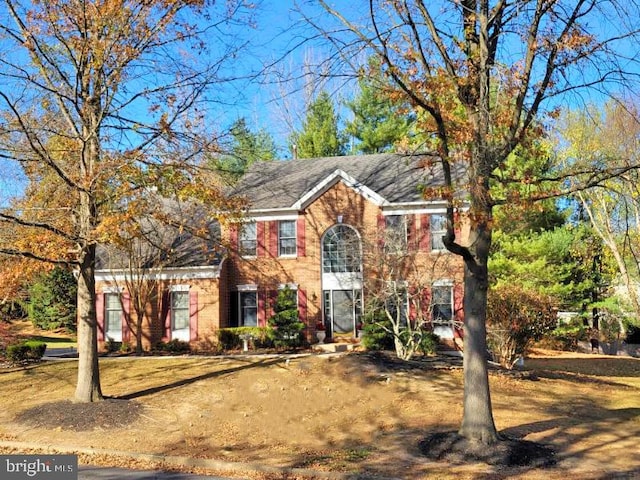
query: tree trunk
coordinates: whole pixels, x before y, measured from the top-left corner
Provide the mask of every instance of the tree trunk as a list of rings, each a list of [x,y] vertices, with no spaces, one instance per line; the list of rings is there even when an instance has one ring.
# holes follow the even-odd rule
[[[79,356],[77,385],[74,400],[80,403],[88,403],[103,400],[100,383],[99,373],[97,339],[97,330],[95,280],[94,274],[95,266],[95,245],[86,246],[80,265],[77,294],[78,306],[78,331],[77,335]]]
[[[463,358],[464,382],[463,418],[459,434],[468,439],[478,441],[487,444],[493,443],[499,439],[493,419],[488,377],[486,330],[487,281],[472,273],[465,266],[464,325],[464,354]]]

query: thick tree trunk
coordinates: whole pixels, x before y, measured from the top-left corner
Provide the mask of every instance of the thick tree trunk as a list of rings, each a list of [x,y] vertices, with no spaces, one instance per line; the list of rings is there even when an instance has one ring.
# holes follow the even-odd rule
[[[77,294],[78,306],[78,330],[77,334],[79,355],[77,385],[74,400],[80,403],[88,403],[103,400],[100,383],[99,372],[97,340],[97,328],[95,282],[94,272],[95,268],[95,245],[90,245],[84,250],[80,265]]]
[[[463,418],[459,434],[465,438],[489,444],[498,440],[498,436],[493,419],[488,375],[486,328],[487,282],[465,268],[465,284],[464,307],[465,316],[464,327],[464,355],[463,359],[464,373],[464,385]]]

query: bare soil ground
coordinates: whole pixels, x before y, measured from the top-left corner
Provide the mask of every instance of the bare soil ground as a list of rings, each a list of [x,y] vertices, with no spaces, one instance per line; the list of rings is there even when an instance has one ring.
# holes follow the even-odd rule
[[[403,364],[386,357],[360,352],[347,355],[205,357],[101,358],[101,384],[108,401],[89,405],[71,403],[76,381],[76,361],[57,361],[17,368],[0,368],[0,440],[72,449],[88,448],[213,459],[275,467],[305,468],[326,472],[345,472],[345,478],[458,479],[564,478],[570,475],[582,479],[640,478],[640,359],[540,351],[525,362],[525,371],[515,375],[493,370],[490,377],[496,426],[508,437],[540,444],[555,451],[555,466],[507,467],[453,457],[434,462],[425,456],[425,440],[457,429],[462,415],[462,372],[457,363],[433,357]],[[128,464],[121,456],[81,456],[83,462]],[[308,478],[302,474],[254,474],[251,478]]]

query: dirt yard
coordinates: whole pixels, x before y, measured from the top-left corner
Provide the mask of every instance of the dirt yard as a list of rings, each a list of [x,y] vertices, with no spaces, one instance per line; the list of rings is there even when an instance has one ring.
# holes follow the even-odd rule
[[[507,436],[544,443],[556,450],[557,464],[551,468],[503,468],[482,464],[456,464],[426,461],[418,445],[430,433],[457,429],[462,416],[462,372],[457,363],[431,358],[405,364],[365,353],[287,357],[181,357],[105,358],[101,360],[101,384],[108,401],[89,405],[71,404],[77,371],[75,361],[56,361],[20,368],[0,368],[0,440],[79,449],[89,448],[203,458],[268,466],[289,467],[351,473],[350,478],[504,479],[508,478],[563,479],[570,475],[581,479],[640,478],[640,359],[545,352],[527,360],[521,376],[493,370],[490,377],[496,425]],[[102,463],[129,463],[115,456],[83,457],[80,461]],[[251,478],[308,478],[300,474],[254,474]]]

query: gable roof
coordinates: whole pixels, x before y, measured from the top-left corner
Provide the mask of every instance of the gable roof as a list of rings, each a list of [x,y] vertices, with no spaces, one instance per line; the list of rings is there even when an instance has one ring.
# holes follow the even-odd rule
[[[370,155],[317,158],[254,163],[234,188],[233,194],[246,196],[253,209],[300,209],[317,194],[320,194],[338,181],[342,181],[380,205],[419,202],[424,201],[419,186],[437,186],[443,184],[442,168],[434,155],[374,154]]]
[[[197,267],[219,267],[224,255],[220,239],[220,226],[217,220],[211,220],[205,208],[199,205],[166,198],[150,193],[149,195],[164,217],[162,221],[152,215],[142,215],[135,220],[139,235],[131,240],[128,248],[111,245],[97,244],[96,249],[96,270],[113,270],[135,272],[174,268]],[[201,232],[198,236],[195,231]]]

